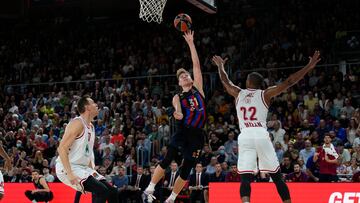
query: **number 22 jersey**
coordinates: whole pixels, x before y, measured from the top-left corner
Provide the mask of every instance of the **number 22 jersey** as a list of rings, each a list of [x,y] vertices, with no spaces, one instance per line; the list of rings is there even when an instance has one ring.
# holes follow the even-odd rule
[[[236,109],[239,122],[239,126],[240,130],[247,128],[261,127],[267,129],[266,122],[268,111],[268,107],[265,102],[264,95],[264,90],[256,89],[241,89],[237,98],[236,99]]]

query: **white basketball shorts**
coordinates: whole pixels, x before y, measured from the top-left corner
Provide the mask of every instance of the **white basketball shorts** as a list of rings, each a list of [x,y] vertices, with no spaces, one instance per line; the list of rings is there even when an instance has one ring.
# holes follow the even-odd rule
[[[64,168],[63,168],[62,164],[58,163],[56,165],[56,174],[60,181],[66,185],[74,189],[83,193],[85,193],[83,182],[86,181],[89,176],[92,176],[98,180],[106,179],[105,178],[105,177],[101,175],[95,170],[87,166],[79,165],[71,165],[71,168],[74,175],[79,177],[80,179],[80,183],[75,185],[71,184],[70,180],[68,178]]]
[[[255,173],[258,171],[271,173],[275,173],[279,170],[280,166],[272,143],[270,139],[269,134],[264,128],[259,128],[255,127],[253,128],[246,128],[242,130],[238,138],[238,169],[239,173]]]

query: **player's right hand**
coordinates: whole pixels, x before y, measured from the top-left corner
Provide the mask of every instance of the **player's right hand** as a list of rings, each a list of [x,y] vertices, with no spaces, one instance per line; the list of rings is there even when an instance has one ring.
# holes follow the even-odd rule
[[[180,120],[183,118],[183,114],[179,112],[176,112],[176,110],[173,114],[173,117],[174,115],[175,119]]]
[[[309,62],[307,66],[311,66],[309,67],[314,68],[319,61],[321,60],[320,55],[320,51],[315,51],[312,57],[309,57]]]
[[[228,58],[223,59],[219,56],[216,55],[212,57],[212,62],[216,64],[215,65],[219,68],[225,68],[223,67],[226,62],[228,59]]]
[[[80,178],[77,176],[71,173],[67,175],[69,180],[71,181],[69,182],[73,185],[76,185],[80,183]]]

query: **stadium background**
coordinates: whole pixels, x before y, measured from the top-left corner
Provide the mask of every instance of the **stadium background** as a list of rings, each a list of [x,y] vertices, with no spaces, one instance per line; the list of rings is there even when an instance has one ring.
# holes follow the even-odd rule
[[[208,15],[182,1],[169,1],[164,12],[164,21],[161,25],[144,23],[138,19],[138,1],[52,0],[5,1],[0,8],[0,99],[1,139],[14,163],[13,171],[4,174],[5,182],[23,183],[31,181],[28,175],[33,168],[40,169],[48,168],[53,177],[56,148],[66,125],[76,114],[75,100],[83,93],[90,93],[102,108],[98,120],[94,122],[98,139],[95,150],[97,167],[106,174],[110,182],[118,175],[116,165],[125,166],[129,177],[136,173],[136,166],[141,165],[147,168],[162,159],[166,151],[165,146],[173,130],[172,120],[167,113],[173,93],[177,90],[175,71],[178,67],[191,67],[189,52],[181,35],[172,26],[173,17],[182,11],[193,17],[196,44],[203,69],[209,116],[207,131],[210,143],[201,159],[205,172],[211,176],[215,171],[216,162],[221,163],[224,175],[231,176],[230,165],[236,161],[236,142],[229,139],[229,134],[236,139],[239,132],[232,98],[225,93],[217,76],[216,68],[209,62],[214,53],[230,58],[226,69],[234,83],[244,88],[246,73],[257,69],[264,75],[268,86],[281,82],[291,73],[306,64],[308,57],[316,49],[321,49],[322,63],[301,82],[274,100],[270,108],[268,127],[274,138],[282,144],[282,149],[278,148],[277,153],[284,173],[292,173],[294,163],[299,163],[304,173],[309,172],[305,158],[312,156],[303,151],[306,139],[311,140],[312,147],[320,146],[325,133],[332,133],[334,143],[342,154],[342,162],[337,171],[340,182],[359,182],[360,148],[359,133],[355,133],[360,121],[358,110],[359,106],[360,36],[360,15],[357,10],[360,6],[358,1],[345,0],[289,1],[283,0],[271,1],[219,1],[217,15]],[[269,181],[265,173],[257,177],[258,182]],[[320,126],[320,119],[324,120],[325,126]],[[52,180],[52,176],[46,175],[48,181]]]

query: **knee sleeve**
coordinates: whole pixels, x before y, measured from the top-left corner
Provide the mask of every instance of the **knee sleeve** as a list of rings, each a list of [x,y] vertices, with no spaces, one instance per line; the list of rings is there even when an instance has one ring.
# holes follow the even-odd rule
[[[283,201],[291,199],[290,198],[290,196],[289,191],[287,186],[282,178],[280,171],[275,172],[277,173],[270,173],[270,175],[274,183],[276,184],[277,190]]]
[[[195,161],[190,160],[186,160],[186,158],[183,163],[182,170],[181,168],[180,176],[183,180],[187,180],[188,177],[195,163]]]
[[[174,147],[170,146],[169,145],[167,153],[164,159],[165,160],[162,160],[160,164],[161,168],[166,169],[171,163],[175,158],[177,154],[177,150]]]
[[[241,197],[250,197],[251,191],[251,183],[253,178],[253,174],[245,173],[247,174],[242,174],[240,175],[241,179],[240,194]]]

